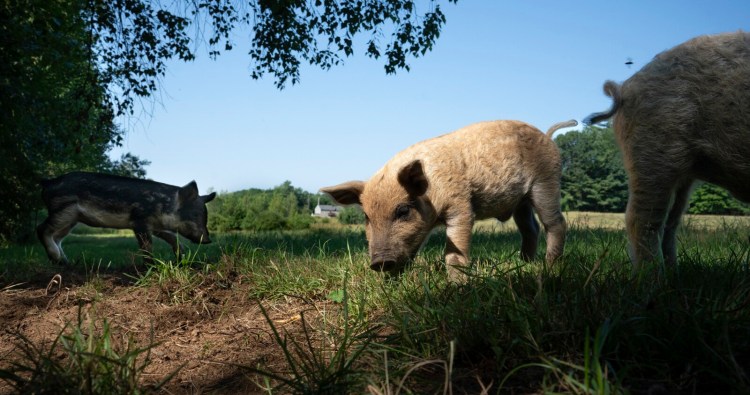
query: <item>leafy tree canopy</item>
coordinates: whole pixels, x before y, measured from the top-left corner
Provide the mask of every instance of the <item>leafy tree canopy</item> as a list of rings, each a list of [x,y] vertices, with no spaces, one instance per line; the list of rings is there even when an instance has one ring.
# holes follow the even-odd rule
[[[349,225],[354,224],[364,224],[366,218],[361,206],[357,205],[351,205],[343,208],[342,209],[338,216],[338,219],[340,223]]]
[[[709,214],[732,215],[750,215],[750,205],[741,202],[734,198],[724,189],[715,185],[706,183],[698,187],[691,196],[688,213],[695,214]]]
[[[562,205],[565,210],[611,212],[623,212],[627,201],[627,180],[620,154],[616,145],[612,129],[608,128],[589,127],[581,131],[571,131],[554,138],[560,150],[562,158]]]
[[[0,4],[0,192],[0,242],[10,239],[26,238],[33,233],[34,213],[41,205],[39,181],[43,178],[54,176],[73,170],[101,171],[142,177],[146,174],[142,167],[149,163],[129,154],[117,161],[111,161],[106,153],[114,146],[120,144],[122,131],[114,124],[114,113],[109,102],[107,88],[101,81],[98,66],[90,51],[91,37],[81,13],[82,1],[8,0]]]
[[[328,69],[354,53],[356,44],[363,44],[365,55],[384,60],[386,73],[409,68],[408,58],[422,56],[432,48],[446,19],[437,0],[177,0],[166,2],[154,0],[8,0],[0,3],[0,191],[0,242],[21,233],[28,235],[33,227],[32,214],[41,204],[38,194],[40,179],[73,170],[93,170],[144,177],[146,162],[129,154],[114,162],[106,156],[112,147],[121,145],[123,132],[115,123],[116,116],[134,114],[135,103],[154,94],[170,59],[193,60],[198,48],[207,47],[212,58],[236,46],[234,32],[249,31],[249,43],[238,43],[246,48],[251,59],[251,76],[256,79],[271,74],[278,88],[299,82],[301,65],[308,64]]]
[[[409,69],[408,58],[421,56],[432,48],[446,20],[438,0],[236,0],[206,0],[161,2],[150,0],[122,0],[114,1],[92,0],[83,8],[83,19],[92,39],[92,50],[98,60],[102,81],[115,93],[116,107],[120,112],[132,111],[134,98],[150,95],[156,89],[159,77],[164,75],[167,60],[174,58],[185,60],[194,60],[196,48],[206,45],[212,58],[237,46],[231,33],[241,30],[250,30],[249,43],[238,43],[247,48],[251,61],[251,77],[257,79],[267,74],[273,75],[276,86],[281,89],[289,82],[293,84],[300,81],[300,66],[305,63],[327,69],[342,63],[344,58],[353,54],[356,41],[363,41],[366,55],[373,58],[385,58],[385,72],[393,73],[400,69]]]
[[[627,177],[612,128],[588,127],[580,131],[573,131],[557,136],[555,140],[561,152],[563,166],[561,192],[563,210],[611,212],[625,212],[628,195]],[[750,214],[750,206],[735,199],[725,189],[709,184],[704,184],[697,187],[691,196],[688,212],[692,214],[708,214],[745,215]]]

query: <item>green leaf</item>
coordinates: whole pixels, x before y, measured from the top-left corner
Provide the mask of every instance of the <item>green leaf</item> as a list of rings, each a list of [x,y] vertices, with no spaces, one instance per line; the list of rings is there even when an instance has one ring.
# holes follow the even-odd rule
[[[336,303],[342,303],[344,299],[344,293],[343,289],[337,289],[330,292],[329,293],[326,298]]]

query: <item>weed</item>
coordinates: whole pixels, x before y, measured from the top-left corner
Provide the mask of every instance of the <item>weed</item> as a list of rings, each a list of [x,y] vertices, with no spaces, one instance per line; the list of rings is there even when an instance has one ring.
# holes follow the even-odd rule
[[[18,394],[138,394],[156,392],[173,377],[176,371],[164,378],[159,383],[148,385],[142,383],[143,372],[151,364],[150,351],[156,344],[152,343],[141,348],[130,338],[123,341],[112,335],[110,324],[106,320],[100,321],[101,329],[97,329],[92,318],[87,325],[79,308],[78,322],[72,325],[68,322],[48,347],[37,346],[19,332],[12,333],[18,340],[16,359],[11,363],[9,368],[0,370],[0,380],[6,381]]]
[[[581,395],[604,395],[623,394],[628,392],[621,384],[615,373],[614,369],[603,361],[602,352],[610,327],[610,322],[605,322],[597,331],[593,340],[587,332],[584,340],[583,365],[570,362],[554,357],[542,357],[540,362],[522,365],[510,371],[500,383],[499,387],[501,390],[509,377],[523,369],[536,367],[544,370],[544,376],[541,385],[545,393],[561,393]]]
[[[361,382],[364,372],[358,368],[357,363],[369,346],[375,334],[375,328],[368,324],[362,316],[350,317],[347,308],[349,295],[344,284],[342,303],[342,325],[329,326],[325,316],[323,320],[322,336],[317,337],[302,311],[301,315],[302,339],[297,339],[286,332],[282,335],[268,314],[265,308],[260,304],[261,311],[272,331],[273,337],[284,356],[288,370],[284,372],[274,372],[258,368],[246,367],[242,368],[280,383],[271,388],[268,382],[260,388],[266,388],[271,392],[282,389],[297,394],[347,394],[352,392],[354,387],[361,387]]]

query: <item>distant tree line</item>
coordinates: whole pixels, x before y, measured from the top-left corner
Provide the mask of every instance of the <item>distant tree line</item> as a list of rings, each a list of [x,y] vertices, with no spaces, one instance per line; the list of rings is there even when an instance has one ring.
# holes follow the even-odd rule
[[[627,178],[620,153],[615,141],[614,133],[611,128],[588,127],[580,131],[573,131],[557,136],[555,140],[561,152],[563,169],[562,174],[562,205],[564,210],[576,211],[625,212],[628,195]],[[688,213],[695,214],[750,215],[750,206],[735,199],[725,189],[706,183],[699,186],[692,194]]]
[[[338,217],[338,221],[343,224],[365,224],[365,215],[363,211],[359,205],[353,205],[344,207],[339,213]]]
[[[329,197],[311,193],[294,187],[287,181],[278,186],[268,190],[256,189],[250,189],[229,193],[219,194],[215,200],[208,205],[209,211],[209,230],[223,232],[227,231],[250,230],[254,231],[290,229],[306,229],[314,222],[312,211],[320,198],[320,204],[332,204]]]

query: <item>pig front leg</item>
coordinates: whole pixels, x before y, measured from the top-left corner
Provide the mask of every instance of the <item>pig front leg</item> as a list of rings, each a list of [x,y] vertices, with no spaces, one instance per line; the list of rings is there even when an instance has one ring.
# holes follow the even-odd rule
[[[145,228],[135,228],[134,231],[140,249],[144,255],[143,259],[145,264],[153,264],[152,249],[152,235],[150,231]]]
[[[473,214],[468,210],[470,214],[460,214],[448,217],[446,221],[446,234],[447,238],[446,242],[445,257],[447,271],[449,280],[456,283],[466,283],[467,277],[464,272],[468,267],[470,262],[469,255],[472,231],[474,222]]]
[[[154,235],[160,238],[165,241],[171,246],[174,253],[178,262],[181,258],[181,252],[185,250],[184,244],[179,243],[176,234],[172,232],[166,231],[155,231]]]

